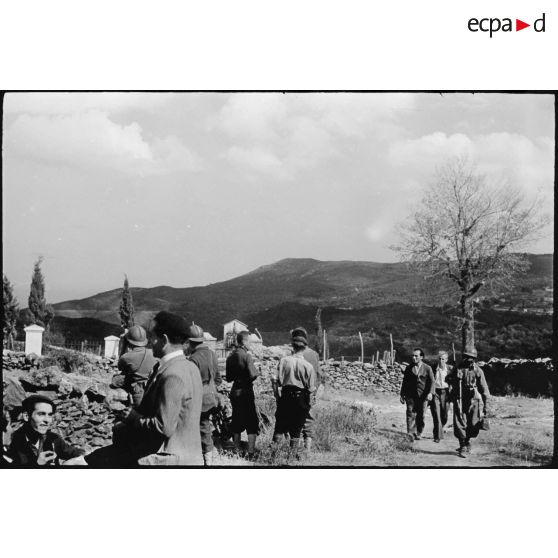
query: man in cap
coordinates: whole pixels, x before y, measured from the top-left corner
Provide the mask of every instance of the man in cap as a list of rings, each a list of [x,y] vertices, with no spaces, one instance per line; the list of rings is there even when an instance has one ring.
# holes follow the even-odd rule
[[[477,437],[481,427],[482,421],[487,415],[487,401],[490,394],[483,370],[476,364],[477,354],[476,348],[468,348],[463,353],[463,361],[456,371],[451,372],[446,378],[450,388],[450,397],[453,403],[454,416],[453,421],[455,435],[459,441],[458,455],[464,459],[471,450],[471,438]],[[481,399],[483,404],[482,412],[480,406]]]
[[[7,453],[7,462],[17,466],[33,466],[60,465],[62,461],[66,464],[87,464],[83,460],[84,450],[67,443],[57,434],[50,430],[53,422],[56,405],[46,396],[36,394],[28,397],[23,401],[22,406],[25,424],[13,433]]]
[[[307,345],[301,353],[305,360],[309,362],[313,367],[316,374],[316,398],[318,398],[320,394],[320,387],[323,391],[319,357],[318,353],[309,347]],[[315,419],[312,413],[312,407],[308,411],[308,412],[302,433],[304,440],[305,447],[310,450],[312,445],[313,427]],[[297,327],[291,331],[291,338],[302,337],[308,342],[308,335],[306,329],[302,327]]]
[[[317,373],[313,366],[304,358],[303,353],[307,346],[307,338],[301,335],[293,335],[291,339],[291,345],[293,349],[293,354],[282,358],[275,373],[272,377],[272,384],[277,403],[276,422],[273,438],[274,442],[280,442],[286,434],[290,436],[290,447],[298,448],[301,434],[308,420],[310,410],[314,402],[317,385]],[[305,440],[305,446],[308,451],[311,446],[311,430]]]
[[[142,400],[146,383],[151,372],[157,361],[154,357],[152,350],[147,348],[147,337],[145,329],[138,325],[134,325],[128,330],[124,336],[123,355],[119,358],[117,366],[121,373],[114,376],[111,383],[115,387],[121,387],[127,391],[131,396],[133,408],[137,408]]]
[[[217,393],[217,386],[221,384],[222,380],[219,370],[217,356],[204,341],[205,341],[203,329],[199,325],[193,324],[188,328],[188,347],[185,352],[188,359],[196,365],[200,372],[203,389],[203,393],[202,406],[200,420],[200,428],[201,440],[204,464],[209,467],[212,463],[213,446],[211,415],[219,405],[219,397]]]
[[[113,445],[97,450],[85,457],[89,464],[99,466],[130,466],[135,464],[148,465],[203,465],[199,425],[202,403],[202,384],[200,374],[196,366],[185,358],[183,346],[188,337],[188,325],[181,316],[162,310],[154,318],[150,333],[154,357],[160,358],[146,384],[144,396],[137,410],[128,409],[122,413],[121,420],[113,428]]]
[[[435,384],[432,370],[430,366],[423,361],[424,357],[424,351],[418,347],[413,350],[413,363],[407,366],[404,372],[400,393],[400,402],[406,406],[407,432],[412,439],[416,440],[420,440],[424,427],[424,415],[426,407],[433,398],[435,391]]]
[[[233,433],[233,440],[236,452],[240,452],[242,431],[246,430],[248,437],[248,457],[252,458],[255,453],[257,436],[259,432],[259,420],[256,408],[254,393],[252,384],[261,373],[255,366],[252,357],[248,352],[250,334],[247,330],[237,333],[236,347],[226,360],[226,380],[233,383],[230,393],[230,399],[232,407],[232,420],[231,429]]]

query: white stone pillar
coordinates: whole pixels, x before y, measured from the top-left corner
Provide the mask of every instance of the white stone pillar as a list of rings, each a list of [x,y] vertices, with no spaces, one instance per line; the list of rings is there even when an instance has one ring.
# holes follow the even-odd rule
[[[42,356],[42,338],[45,328],[42,327],[35,324],[25,327],[24,330],[26,335],[25,344],[25,354],[28,355],[32,353],[36,354],[38,356]]]
[[[105,345],[104,348],[104,358],[114,358],[118,356],[118,351],[120,338],[112,335],[104,338]]]

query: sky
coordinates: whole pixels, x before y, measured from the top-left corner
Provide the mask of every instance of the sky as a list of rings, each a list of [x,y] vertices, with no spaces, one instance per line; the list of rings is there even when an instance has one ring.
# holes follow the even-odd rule
[[[284,258],[394,262],[399,257],[389,248],[396,241],[395,227],[416,209],[425,187],[434,179],[436,170],[452,157],[467,155],[490,180],[507,182],[521,189],[528,201],[536,198],[553,221],[542,238],[525,249],[535,253],[553,252],[554,102],[552,95],[376,93],[6,93],[3,110],[3,268],[21,305],[26,307],[34,261],[42,255],[47,299],[50,303],[87,296],[121,287],[126,273],[132,287],[205,285],[229,279]]]

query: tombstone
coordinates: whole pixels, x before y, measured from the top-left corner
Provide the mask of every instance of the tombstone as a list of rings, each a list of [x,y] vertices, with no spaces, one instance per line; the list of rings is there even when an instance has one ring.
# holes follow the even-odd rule
[[[36,354],[38,356],[42,356],[42,339],[43,333],[45,329],[42,327],[35,324],[27,326],[24,330],[26,336],[25,343],[25,355],[28,355],[32,353]]]
[[[120,338],[113,335],[104,338],[105,345],[104,350],[104,358],[116,358],[118,355],[119,344]]]

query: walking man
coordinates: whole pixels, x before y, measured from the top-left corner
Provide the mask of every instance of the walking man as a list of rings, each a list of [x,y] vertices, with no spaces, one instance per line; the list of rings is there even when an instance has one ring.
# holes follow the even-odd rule
[[[248,437],[248,457],[252,458],[255,453],[256,439],[259,432],[259,420],[256,408],[254,393],[252,384],[261,373],[255,366],[252,357],[248,352],[250,335],[248,331],[243,331],[237,334],[237,340],[236,348],[226,360],[226,380],[233,383],[230,394],[230,399],[232,407],[232,428],[235,450],[240,453],[242,432],[246,430]]]
[[[221,384],[222,379],[219,370],[217,356],[204,341],[203,330],[199,325],[192,324],[188,329],[188,341],[187,358],[196,365],[199,370],[202,382],[203,390],[202,406],[200,420],[200,430],[202,450],[204,462],[205,466],[211,466],[214,446],[212,435],[212,427],[211,416],[218,406],[219,402],[217,391],[217,386]]]
[[[449,354],[445,351],[439,351],[437,364],[434,373],[435,392],[430,403],[430,407],[432,415],[434,428],[433,431],[434,442],[438,443],[444,436],[444,428],[447,422],[449,401],[448,396],[448,390],[449,386],[446,381],[446,377],[452,371],[453,367],[447,363]]]
[[[413,363],[407,366],[404,372],[400,393],[400,402],[406,406],[407,433],[415,440],[420,440],[424,427],[424,415],[426,406],[433,398],[435,390],[435,386],[433,374],[431,367],[423,362],[424,356],[423,349],[417,348],[413,350]]]
[[[458,455],[464,459],[471,450],[471,438],[477,437],[482,425],[482,420],[487,416],[487,401],[490,395],[483,370],[476,364],[477,352],[475,348],[464,351],[463,360],[458,369],[447,376],[446,380],[450,387],[450,396],[453,403],[454,419],[453,417],[454,433],[459,441]],[[482,411],[480,406],[482,400]]]
[[[273,438],[274,442],[280,442],[284,436],[289,435],[291,448],[298,448],[301,434],[306,425],[311,408],[314,403],[317,386],[317,374],[313,366],[304,358],[303,353],[307,346],[307,338],[300,335],[293,335],[291,342],[294,353],[281,359],[276,372],[272,379],[272,385],[277,403],[276,422]],[[312,438],[309,431],[305,441],[305,449],[310,450]]]

